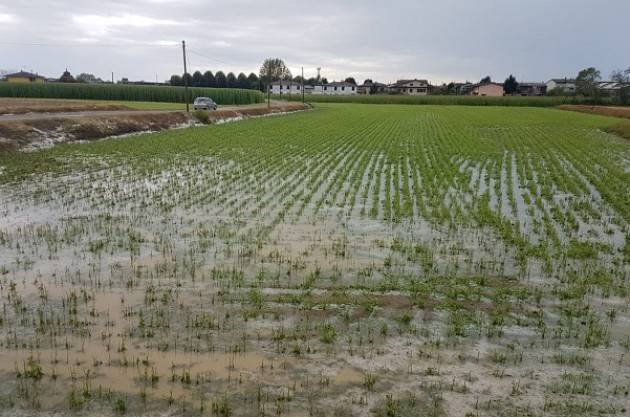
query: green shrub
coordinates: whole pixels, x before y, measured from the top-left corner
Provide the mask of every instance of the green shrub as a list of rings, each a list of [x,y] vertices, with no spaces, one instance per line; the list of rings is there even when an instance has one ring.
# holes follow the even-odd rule
[[[193,117],[198,121],[203,124],[209,124],[210,122],[210,117],[208,111],[202,110],[195,110],[193,114]]]

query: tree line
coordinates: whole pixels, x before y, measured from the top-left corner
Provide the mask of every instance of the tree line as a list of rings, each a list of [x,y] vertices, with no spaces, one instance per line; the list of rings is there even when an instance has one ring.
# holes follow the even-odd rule
[[[203,73],[199,71],[195,71],[192,75],[188,73],[181,75],[172,75],[170,78],[170,84],[174,86],[184,86],[187,80],[188,86],[197,87],[224,88],[261,89],[260,78],[254,73],[250,73],[248,77],[242,72],[237,75],[230,71],[227,75],[222,71],[217,71],[214,75],[212,71],[207,71]]]
[[[266,86],[275,81],[292,81],[308,85],[327,84],[328,80],[324,78],[312,77],[303,79],[300,75],[293,76],[283,60],[278,58],[268,58],[262,64],[258,75],[252,72],[248,75],[242,72],[236,75],[232,72],[226,74],[222,71],[213,72],[209,71],[202,72],[198,70],[191,74],[189,73],[181,75],[174,74],[170,78],[170,84],[174,86],[182,86],[187,85],[193,87],[230,88],[255,89],[264,90]],[[344,80],[356,85],[355,78],[349,77]]]

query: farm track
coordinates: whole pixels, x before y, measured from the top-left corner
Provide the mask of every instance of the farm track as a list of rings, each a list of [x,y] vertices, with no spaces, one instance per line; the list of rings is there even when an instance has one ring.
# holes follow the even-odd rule
[[[630,368],[628,321],[630,317],[630,145],[603,131],[614,119],[549,109],[348,105],[320,104],[312,112],[58,148],[0,159],[0,297],[5,307],[0,319],[0,403],[11,409],[113,414],[118,400],[138,414],[164,411],[185,416],[211,404],[213,410],[229,408],[234,415],[264,414],[371,415],[393,407],[431,409],[436,416],[462,415],[462,411],[487,415],[623,415]]]

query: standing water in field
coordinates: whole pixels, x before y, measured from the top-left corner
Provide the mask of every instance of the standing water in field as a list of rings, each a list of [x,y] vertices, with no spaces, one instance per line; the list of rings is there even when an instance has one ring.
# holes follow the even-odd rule
[[[64,413],[211,415],[387,415],[393,409],[405,415],[505,415],[622,415],[628,403],[630,348],[630,225],[630,144],[602,131],[613,119],[556,110],[435,106],[321,105],[313,112],[52,149],[27,155],[0,156],[0,384],[0,414],[57,412]]]

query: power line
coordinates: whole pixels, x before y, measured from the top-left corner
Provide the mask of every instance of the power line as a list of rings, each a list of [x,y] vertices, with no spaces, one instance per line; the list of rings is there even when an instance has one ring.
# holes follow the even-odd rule
[[[99,47],[110,48],[133,47],[146,47],[163,48],[178,47],[177,43],[169,44],[142,43],[112,44],[108,44],[92,43],[88,44],[76,43],[51,43],[29,42],[0,41],[0,45],[17,46],[35,46],[73,48],[71,47],[86,48],[92,48]]]
[[[212,57],[206,55],[192,49],[188,48],[187,51],[191,53],[215,62],[223,65],[230,66],[231,64],[225,62]]]

